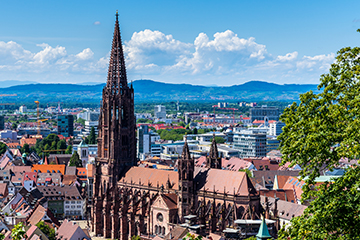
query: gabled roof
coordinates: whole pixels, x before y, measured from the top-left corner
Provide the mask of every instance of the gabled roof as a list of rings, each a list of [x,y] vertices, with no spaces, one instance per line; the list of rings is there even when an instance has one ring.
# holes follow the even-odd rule
[[[245,172],[236,172],[218,169],[204,168],[195,167],[195,174],[194,180],[197,186],[197,190],[208,191],[215,191],[219,193],[224,193],[225,190],[227,194],[232,194],[235,192],[236,195],[244,196],[253,195],[257,195],[257,191],[253,186],[249,178]]]
[[[178,195],[169,193],[167,194],[161,194],[161,196],[165,203],[169,209],[177,209],[177,196]]]
[[[146,168],[138,167],[132,167],[126,172],[124,177],[119,180],[120,183],[124,182],[127,183],[133,182],[138,184],[141,183],[141,184],[146,186],[150,183],[152,187],[156,187],[158,185],[159,187],[163,185],[165,187],[166,187],[166,183],[170,178],[170,181],[173,185],[173,189],[178,189],[178,173],[174,171],[161,170],[157,169]]]
[[[39,170],[42,173],[47,173],[49,171],[51,174],[54,170],[56,174],[57,172],[58,174],[58,170],[63,176],[65,173],[65,165],[56,165],[52,164],[46,165],[42,165],[36,164],[38,165],[33,165],[31,169],[33,172],[35,171],[39,173]]]
[[[36,208],[35,208],[27,219],[26,222],[31,225],[35,225],[39,222],[43,220],[46,221],[53,223],[58,226],[60,226],[60,224],[53,214],[49,209],[42,206],[43,205],[38,204]]]
[[[86,239],[90,239],[80,227],[74,222],[69,221],[66,219],[65,219],[59,228],[57,232],[57,235],[58,239],[76,240],[81,239],[81,240]]]

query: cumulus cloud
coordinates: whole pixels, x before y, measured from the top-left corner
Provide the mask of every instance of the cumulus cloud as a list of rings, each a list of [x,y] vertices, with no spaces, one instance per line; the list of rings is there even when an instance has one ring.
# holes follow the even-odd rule
[[[277,82],[316,82],[321,74],[326,72],[335,58],[335,53],[312,56],[301,56],[296,50],[282,55],[274,56],[267,51],[266,45],[257,42],[255,38],[242,38],[230,30],[215,33],[212,37],[204,33],[199,33],[192,43],[186,43],[175,39],[172,35],[147,29],[139,32],[134,32],[130,40],[124,42],[124,50],[129,79],[133,78],[148,77],[156,80],[171,81],[175,82],[179,81],[200,84],[210,84],[227,85],[236,84],[254,79]],[[81,74],[99,76],[98,81],[103,81],[108,67],[110,52],[100,58],[94,58],[94,53],[90,48],[86,48],[74,54],[69,54],[64,46],[51,46],[45,43],[36,45],[42,49],[36,52],[32,52],[25,49],[19,44],[13,41],[5,42],[0,42],[0,72],[9,71],[44,73],[48,71],[66,74],[70,78],[75,74]]]
[[[92,24],[96,25],[100,25],[102,23],[100,21],[96,21]]]
[[[87,48],[85,49],[81,52],[77,54],[76,53],[76,57],[82,60],[87,60],[92,58],[94,54],[90,48]]]

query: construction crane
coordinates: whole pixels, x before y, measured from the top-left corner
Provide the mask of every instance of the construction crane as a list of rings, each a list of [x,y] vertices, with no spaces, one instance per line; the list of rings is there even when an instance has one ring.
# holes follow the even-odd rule
[[[233,112],[233,124],[235,124],[235,111],[239,110],[236,108],[222,108],[217,105],[213,105],[212,107],[214,108],[214,124],[215,122],[215,110],[216,108],[224,110],[232,110]]]
[[[39,101],[35,101],[35,102],[37,105],[37,134],[40,135],[40,124],[41,124],[39,120]]]

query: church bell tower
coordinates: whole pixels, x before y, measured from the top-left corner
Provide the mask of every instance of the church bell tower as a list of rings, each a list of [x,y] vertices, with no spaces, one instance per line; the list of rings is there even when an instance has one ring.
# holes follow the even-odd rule
[[[116,18],[113,39],[106,85],[103,90],[98,129],[98,156],[96,159],[94,189],[93,224],[96,236],[101,235],[107,238],[110,236],[111,223],[109,211],[115,203],[115,199],[112,199],[117,187],[117,182],[129,167],[137,165],[136,150],[134,104],[134,90],[131,83],[129,87],[127,80],[124,56],[123,51],[118,18],[118,12],[116,12]]]

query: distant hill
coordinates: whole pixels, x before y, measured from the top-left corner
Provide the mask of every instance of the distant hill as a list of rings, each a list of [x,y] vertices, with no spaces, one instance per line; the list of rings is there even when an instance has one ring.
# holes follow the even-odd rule
[[[4,81],[0,81],[0,88],[5,88],[13,86],[28,84],[33,84],[37,82],[31,81],[26,81],[10,80],[6,80]]]
[[[215,100],[238,101],[244,100],[249,101],[265,101],[269,100],[280,101],[290,101],[299,99],[299,94],[304,93],[310,90],[317,92],[317,85],[305,84],[307,85],[295,84],[289,84],[281,85],[258,81],[252,81],[239,85],[235,85],[226,87],[208,86],[201,86],[186,84],[174,84],[158,82],[150,80],[138,80],[133,82],[135,93],[135,101],[171,101],[175,100],[186,101],[204,101]],[[48,102],[55,102],[59,101],[66,102],[91,102],[96,103],[100,102],[102,94],[102,90],[106,83],[94,85],[70,84],[32,84],[13,86],[4,88],[0,88],[0,95],[18,94],[15,96],[0,96],[0,102],[32,102],[36,100]]]

